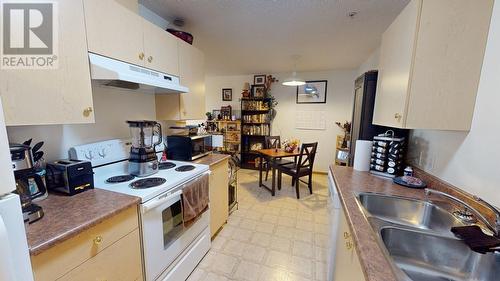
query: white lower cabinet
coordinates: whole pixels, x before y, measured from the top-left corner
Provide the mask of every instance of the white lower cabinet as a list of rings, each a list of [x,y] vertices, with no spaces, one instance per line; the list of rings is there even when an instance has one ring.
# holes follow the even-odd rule
[[[364,281],[365,279],[356,251],[354,242],[347,221],[343,208],[339,208],[338,211],[340,212],[339,217],[340,223],[339,221],[335,249],[335,261],[333,275],[333,281]]]

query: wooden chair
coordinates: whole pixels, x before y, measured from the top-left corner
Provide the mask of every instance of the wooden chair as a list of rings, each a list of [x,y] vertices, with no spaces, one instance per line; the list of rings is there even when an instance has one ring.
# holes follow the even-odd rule
[[[265,139],[264,146],[267,150],[272,148],[276,149],[280,149],[281,145],[280,136],[265,136]],[[294,162],[288,160],[280,159],[276,159],[275,162],[278,165],[282,165],[293,164]],[[265,163],[264,163],[266,171],[265,181],[266,180],[267,182],[269,172],[272,167],[270,167],[270,162],[266,159]]]
[[[308,176],[308,182],[301,181],[307,184],[311,195],[312,193],[312,176],[314,161],[318,143],[317,142],[313,143],[302,144],[300,154],[296,163],[284,165],[277,166],[278,172],[278,189],[281,189],[282,175],[283,173],[292,176],[292,186],[295,185],[297,199],[300,199],[299,187],[301,180],[300,179],[301,177]]]

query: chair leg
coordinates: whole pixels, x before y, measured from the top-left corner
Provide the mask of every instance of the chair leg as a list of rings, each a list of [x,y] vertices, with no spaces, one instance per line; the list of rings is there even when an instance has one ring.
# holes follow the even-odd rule
[[[300,182],[298,178],[294,177],[296,192],[297,199],[300,199],[300,195],[299,188]]]
[[[311,195],[312,193],[312,173],[310,173],[309,176],[308,185],[310,193]]]
[[[280,171],[278,171],[278,190],[281,190],[282,184],[282,172]]]
[[[293,176],[292,179],[291,186],[293,187],[295,184],[295,179]]]
[[[266,170],[265,181],[268,181],[269,169],[268,165],[267,167],[268,164],[266,164]]]

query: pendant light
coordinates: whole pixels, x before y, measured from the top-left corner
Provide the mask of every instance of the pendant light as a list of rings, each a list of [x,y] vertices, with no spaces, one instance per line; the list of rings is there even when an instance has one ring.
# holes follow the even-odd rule
[[[296,73],[297,66],[297,62],[300,57],[301,56],[295,55],[291,57],[294,61],[294,71],[292,72],[292,76],[285,79],[282,83],[282,85],[287,86],[293,86],[293,87],[297,86],[301,86],[306,84],[305,81],[297,76],[297,71]]]

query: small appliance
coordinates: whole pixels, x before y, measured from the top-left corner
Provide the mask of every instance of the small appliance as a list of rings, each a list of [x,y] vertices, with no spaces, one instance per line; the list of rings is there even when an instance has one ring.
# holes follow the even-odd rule
[[[94,188],[94,182],[92,166],[89,161],[77,160],[59,160],[52,163],[48,163],[46,167],[47,174],[46,179],[48,189],[63,193],[71,196],[82,192]]]
[[[16,188],[16,193],[18,193],[20,197],[24,221],[31,223],[36,221],[42,218],[44,214],[41,207],[33,203],[33,200],[40,198],[46,197],[47,193],[44,181],[33,166],[33,162],[31,148],[29,145],[19,144],[9,144],[12,166],[14,173]]]
[[[131,140],[131,144],[129,162],[129,174],[140,177],[145,177],[154,174],[158,171],[158,160],[154,146],[162,144],[162,134],[161,125],[155,121],[142,120],[140,121],[126,121],[129,125],[132,139]],[[156,141],[154,140],[156,135]]]
[[[212,135],[205,135],[185,136],[181,136],[176,135],[172,136],[167,136],[167,154],[169,159],[184,161],[192,161],[202,157],[210,153],[212,148]]]

